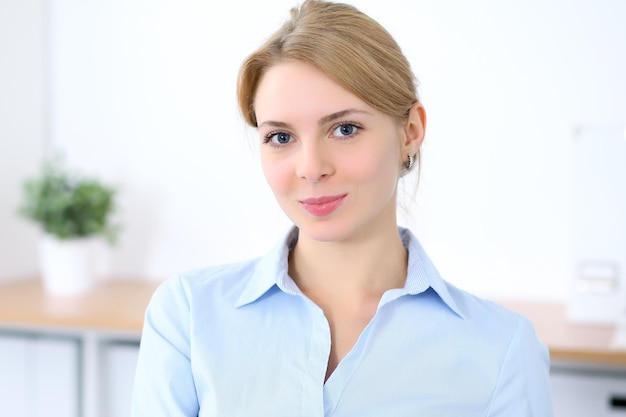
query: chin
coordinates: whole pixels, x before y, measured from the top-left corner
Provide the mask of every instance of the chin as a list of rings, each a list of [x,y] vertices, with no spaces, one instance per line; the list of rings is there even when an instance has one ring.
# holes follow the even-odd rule
[[[348,239],[353,233],[350,232],[350,227],[346,224],[345,220],[341,221],[334,221],[329,219],[327,220],[321,220],[295,223],[299,230],[300,236],[305,236],[309,239],[320,242],[336,242]]]

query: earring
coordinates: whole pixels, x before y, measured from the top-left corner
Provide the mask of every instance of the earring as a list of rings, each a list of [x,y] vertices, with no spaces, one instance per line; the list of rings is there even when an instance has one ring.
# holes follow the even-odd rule
[[[411,170],[413,167],[415,163],[415,155],[412,154],[408,154],[408,160],[406,163],[406,168],[407,170]]]

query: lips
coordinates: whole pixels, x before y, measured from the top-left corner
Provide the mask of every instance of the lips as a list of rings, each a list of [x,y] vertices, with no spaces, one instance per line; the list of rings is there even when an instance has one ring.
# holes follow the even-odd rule
[[[299,201],[305,210],[314,216],[318,217],[322,217],[326,216],[330,214],[340,207],[346,198],[347,194],[341,194],[343,195],[325,196],[305,199]]]

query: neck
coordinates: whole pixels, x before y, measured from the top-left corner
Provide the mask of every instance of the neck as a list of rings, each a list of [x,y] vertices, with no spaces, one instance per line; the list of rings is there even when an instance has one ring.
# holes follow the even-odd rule
[[[396,226],[381,233],[349,241],[333,242],[320,242],[301,235],[290,256],[289,265],[289,273],[302,291],[313,299],[321,297],[331,298],[336,297],[372,298],[379,299],[384,292],[392,288],[400,288],[405,285],[408,255],[403,245]]]

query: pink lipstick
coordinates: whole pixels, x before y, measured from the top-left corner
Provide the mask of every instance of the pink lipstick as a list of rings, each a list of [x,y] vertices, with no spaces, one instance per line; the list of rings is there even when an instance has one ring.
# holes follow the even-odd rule
[[[333,212],[341,206],[347,194],[341,194],[343,195],[327,196],[320,197],[314,198],[310,198],[303,200],[299,200],[305,210],[314,216],[321,217],[327,216]]]

